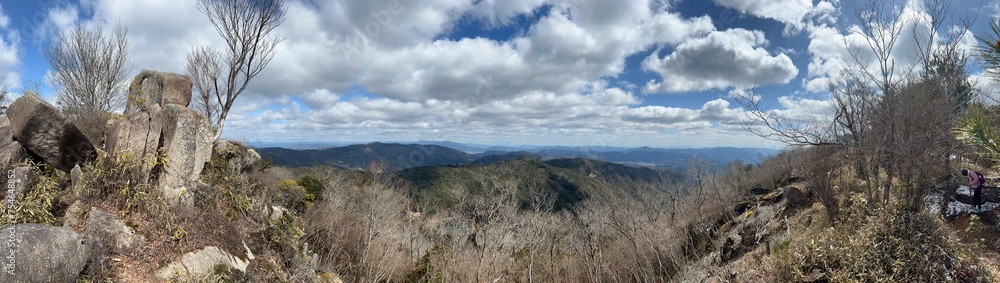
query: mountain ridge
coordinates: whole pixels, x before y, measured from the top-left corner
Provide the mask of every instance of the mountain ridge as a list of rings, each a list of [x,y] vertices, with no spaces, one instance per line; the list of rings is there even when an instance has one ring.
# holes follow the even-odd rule
[[[503,150],[480,148],[481,152],[474,153],[440,145],[410,143],[412,144],[372,142],[372,143],[301,150],[274,147],[256,148],[262,157],[272,161],[274,165],[292,167],[329,166],[339,168],[365,168],[374,161],[383,160],[393,169],[402,170],[414,167],[467,164],[483,164],[493,162],[518,159],[526,157],[543,160],[566,158],[586,158],[636,166],[653,167],[671,170],[677,170],[684,167],[693,160],[706,161],[710,167],[720,167],[731,162],[758,163],[765,158],[777,154],[778,150],[758,148],[739,148],[731,147],[688,149],[671,149],[647,147],[634,148],[553,146],[513,150]]]

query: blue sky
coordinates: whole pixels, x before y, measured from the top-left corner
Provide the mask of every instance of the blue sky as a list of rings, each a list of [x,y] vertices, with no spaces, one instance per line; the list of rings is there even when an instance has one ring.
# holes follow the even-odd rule
[[[501,145],[653,146],[660,147],[781,147],[744,131],[745,115],[729,94],[755,85],[773,114],[802,120],[822,119],[831,106],[824,82],[841,70],[848,45],[858,45],[864,38],[851,32],[859,4],[846,0],[508,0],[439,0],[417,1],[383,0],[287,0],[287,19],[277,31],[285,35],[271,64],[239,98],[225,127],[224,138],[257,143],[292,142],[346,142],[438,140]],[[143,68],[183,73],[186,53],[196,46],[221,46],[221,40],[192,0],[178,1],[136,0],[28,1],[1,0],[0,5],[0,79],[10,82],[14,93],[31,84],[43,84],[45,99],[55,100],[44,78],[49,67],[40,54],[54,35],[76,24],[106,26],[120,21],[129,27],[130,53],[136,75]],[[936,32],[944,39],[957,19],[975,17],[975,27],[960,40],[966,49],[976,44],[970,35],[982,32],[997,14],[996,1],[956,1],[944,27]],[[895,1],[907,21],[901,25],[920,26],[927,15],[919,1]],[[982,81],[976,69],[972,80]]]

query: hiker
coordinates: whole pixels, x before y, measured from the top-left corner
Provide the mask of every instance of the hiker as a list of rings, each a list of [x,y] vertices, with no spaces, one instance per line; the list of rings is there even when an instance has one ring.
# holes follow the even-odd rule
[[[964,176],[968,176],[969,180],[969,186],[973,191],[973,202],[976,209],[976,213],[980,212],[982,201],[981,197],[982,195],[982,188],[985,182],[985,176],[978,172],[970,170],[964,169],[960,172]]]

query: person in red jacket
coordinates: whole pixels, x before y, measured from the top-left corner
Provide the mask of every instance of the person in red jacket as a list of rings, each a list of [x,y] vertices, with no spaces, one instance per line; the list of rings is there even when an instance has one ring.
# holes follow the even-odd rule
[[[977,213],[980,212],[982,202],[981,198],[982,192],[982,188],[985,182],[985,176],[981,173],[971,170],[963,169],[961,172],[963,176],[968,176],[969,180],[969,186],[973,191],[973,200],[975,208]]]

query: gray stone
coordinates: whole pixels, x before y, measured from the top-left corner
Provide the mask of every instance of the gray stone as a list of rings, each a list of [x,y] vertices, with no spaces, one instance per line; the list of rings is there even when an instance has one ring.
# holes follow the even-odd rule
[[[71,184],[78,184],[82,178],[83,174],[82,170],[79,165],[77,165],[73,167],[70,172],[70,176]]]
[[[18,196],[23,194],[27,191],[33,188],[37,179],[37,174],[35,170],[31,167],[23,166],[14,168],[13,173],[13,182],[8,181],[7,186],[8,190],[5,192],[14,192],[15,196]],[[9,190],[9,185],[14,185],[13,190]],[[7,178],[10,178],[9,174]]]
[[[189,105],[192,98],[192,82],[188,76],[174,73],[164,72],[149,70],[143,70],[134,78],[129,88],[129,94],[130,98],[127,103],[125,113],[128,116],[156,104],[163,106],[170,104],[174,104],[186,107]]]
[[[86,209],[84,205],[80,200],[77,200],[68,207],[64,217],[63,223],[63,227],[71,228],[74,227],[83,220],[83,215]]]
[[[249,250],[245,259],[234,256],[214,246],[209,246],[200,250],[184,254],[181,259],[172,263],[156,272],[156,276],[162,279],[171,279],[184,281],[191,280],[197,280],[213,273],[217,265],[224,265],[230,268],[246,272],[246,269],[253,257]]]
[[[94,146],[80,130],[54,107],[34,93],[27,93],[12,103],[7,110],[7,116],[10,121],[13,137],[31,152],[38,156],[48,164],[61,171],[68,172],[76,165],[95,159],[97,155]]]
[[[800,207],[806,207],[812,204],[813,200],[809,191],[805,187],[798,185],[791,185],[782,188],[784,196],[788,203],[788,206],[797,208]]]
[[[202,114],[190,108],[174,104],[168,104],[163,107],[162,142],[162,150],[167,163],[159,177],[159,186],[167,200],[173,204],[183,203],[190,204],[192,200],[188,191],[197,188],[200,181],[200,175],[206,164],[211,159],[213,134],[207,118]]]
[[[152,168],[152,161],[158,149],[163,125],[163,113],[162,109],[159,105],[154,104],[145,111],[140,111],[132,114],[125,119],[115,121],[110,128],[105,147],[105,151],[112,154],[121,154],[125,152],[130,152],[143,159],[144,167],[144,172],[148,174]]]
[[[16,163],[26,159],[30,158],[30,154],[27,149],[22,146],[18,141],[14,140],[13,134],[11,130],[10,122],[7,116],[0,116],[0,164],[7,164]]]
[[[234,173],[241,173],[251,171],[255,171],[261,160],[261,156],[252,148],[235,142],[224,140],[215,141],[213,148],[212,159],[216,166],[221,166]]]
[[[136,233],[132,228],[127,226],[124,222],[113,215],[106,212],[95,207],[90,210],[84,234],[89,236],[95,239],[99,239],[115,253],[124,254],[146,246],[147,242],[144,237]]]
[[[21,166],[12,169],[13,172],[9,171],[4,171],[3,173],[4,188],[2,191],[5,198],[17,199],[20,196],[29,190],[33,188],[37,179],[37,172],[31,167]]]
[[[3,268],[0,272],[0,282],[74,282],[84,270],[88,263],[98,256],[98,246],[97,241],[85,235],[78,234],[68,228],[48,226],[39,224],[17,224],[0,228],[0,237],[4,248],[0,249],[0,260]]]

